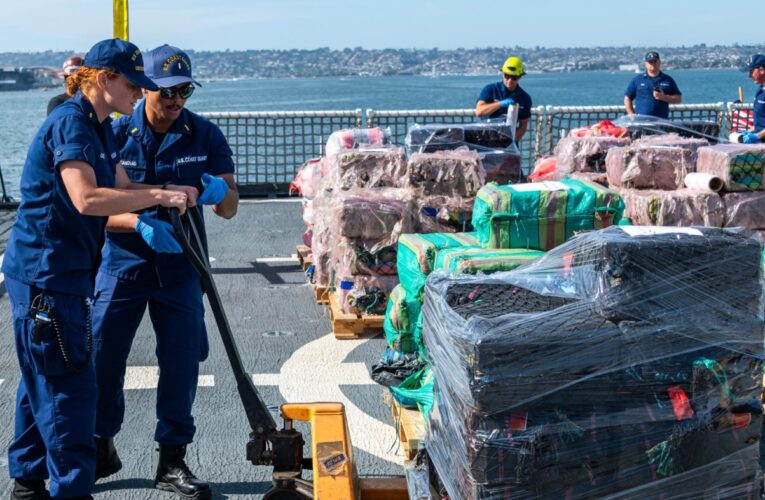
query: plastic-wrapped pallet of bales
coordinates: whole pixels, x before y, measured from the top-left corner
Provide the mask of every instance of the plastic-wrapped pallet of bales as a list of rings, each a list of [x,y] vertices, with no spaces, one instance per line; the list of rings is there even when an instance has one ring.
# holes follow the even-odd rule
[[[590,181],[574,179],[512,185],[489,184],[479,191],[474,206],[472,221],[482,246],[493,248],[526,248],[547,251],[566,241],[577,231],[602,228],[619,222],[624,208],[623,202],[617,193]]]
[[[415,124],[409,127],[405,141],[408,157],[420,153],[429,153],[439,151],[452,150],[465,147],[478,153],[485,169],[488,180],[501,183],[518,182],[522,180],[524,176],[521,169],[520,160],[520,154],[512,135],[512,127],[504,122],[477,122],[462,124],[429,124],[423,125]]]
[[[427,450],[451,499],[718,498],[759,498],[762,475],[758,461],[762,422],[763,316],[760,242],[737,230],[713,228],[675,228],[623,226],[581,233],[531,264],[514,271],[474,277],[435,273],[427,280],[422,334],[434,376],[434,402],[427,429]]]
[[[474,197],[478,191],[486,182],[485,173],[477,153],[464,148],[455,150],[441,151],[430,153],[418,153],[411,156],[406,167],[407,186],[427,196],[436,195],[443,195],[453,197]]]
[[[690,226],[697,225],[704,226],[723,227],[726,214],[726,208],[720,195],[712,191],[688,188],[671,191],[655,190],[637,190],[623,189],[619,191],[625,206],[624,216],[630,219],[633,224],[643,226],[659,225],[666,226]]]
[[[765,145],[729,144],[719,144],[714,146],[703,147],[698,150],[697,171],[710,174],[723,179],[725,191],[751,191],[763,189],[763,175],[765,171]]]
[[[607,153],[610,148],[629,145],[629,138],[623,137],[573,137],[569,136],[560,140],[555,147],[555,155],[557,159],[557,172],[560,177],[571,172],[606,172],[605,162]]]

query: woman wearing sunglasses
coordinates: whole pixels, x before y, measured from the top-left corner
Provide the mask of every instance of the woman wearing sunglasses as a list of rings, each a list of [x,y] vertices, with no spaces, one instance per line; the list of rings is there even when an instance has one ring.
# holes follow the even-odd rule
[[[20,378],[16,402],[14,439],[8,447],[8,471],[14,482],[11,499],[92,498],[96,449],[93,438],[96,410],[96,378],[92,355],[91,302],[93,295],[93,273],[97,268],[108,215],[159,205],[185,210],[186,204],[193,205],[197,192],[196,188],[178,186],[175,191],[130,182],[119,163],[118,153],[108,117],[111,112],[131,114],[143,88],[157,88],[144,74],[142,54],[134,44],[112,38],[95,44],[88,52],[81,69],[67,79],[67,90],[73,97],[56,107],[43,123],[28,151],[21,179],[21,200],[2,266],[13,315],[16,347],[20,366]]]
[[[94,327],[98,402],[95,434],[99,452],[96,473],[97,479],[116,473],[122,466],[112,440],[120,430],[125,410],[123,387],[127,359],[132,342],[147,306],[156,336],[159,373],[157,396],[157,422],[154,438],[161,448],[155,488],[175,492],[184,497],[202,500],[212,496],[209,484],[195,477],[185,463],[186,445],[193,441],[195,426],[191,411],[195,397],[200,363],[208,353],[200,279],[173,237],[167,210],[156,208],[109,217],[102,263],[97,276],[93,323]],[[183,50],[164,44],[145,54],[146,74],[160,89],[144,91],[145,98],[131,116],[120,117],[113,124],[122,162],[132,182],[163,185],[187,184],[198,187],[201,193],[196,203],[210,205],[217,216],[230,219],[237,212],[238,196],[233,175],[232,152],[218,126],[184,108],[198,83],[192,78],[190,58]]]
[[[502,81],[486,85],[482,90],[478,98],[475,110],[476,117],[497,118],[507,114],[509,107],[518,104],[518,123],[515,140],[518,144],[526,132],[531,114],[532,98],[519,86],[519,81],[525,73],[523,64],[520,58],[513,56],[507,59],[501,69],[502,75]]]

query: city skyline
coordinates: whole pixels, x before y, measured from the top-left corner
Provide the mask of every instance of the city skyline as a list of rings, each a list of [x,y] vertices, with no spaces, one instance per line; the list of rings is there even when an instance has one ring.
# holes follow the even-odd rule
[[[574,2],[559,0],[520,3],[497,0],[484,0],[470,4],[463,0],[422,0],[418,2],[391,0],[379,5],[323,0],[178,0],[130,0],[130,40],[145,50],[167,42],[190,50],[307,49],[326,47],[331,49],[436,48],[446,50],[504,46],[540,47],[626,47],[633,46],[668,47],[706,45],[763,44],[753,25],[749,29],[737,9],[719,9],[719,3],[708,0],[642,1],[637,9],[624,2]],[[64,10],[59,0],[31,0],[26,2],[9,2],[0,21],[0,52],[62,50],[84,51],[98,40],[112,36],[112,2],[107,0],[82,0]]]

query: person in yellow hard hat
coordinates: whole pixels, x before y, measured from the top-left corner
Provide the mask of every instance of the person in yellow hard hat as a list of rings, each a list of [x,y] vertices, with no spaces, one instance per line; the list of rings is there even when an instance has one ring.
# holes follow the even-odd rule
[[[476,117],[496,118],[507,114],[509,108],[518,103],[519,108],[518,115],[518,123],[515,140],[519,142],[526,131],[531,114],[532,100],[528,93],[520,87],[519,81],[525,73],[523,62],[519,57],[511,56],[505,62],[501,69],[503,80],[499,82],[486,85],[482,90],[478,98],[475,109]]]

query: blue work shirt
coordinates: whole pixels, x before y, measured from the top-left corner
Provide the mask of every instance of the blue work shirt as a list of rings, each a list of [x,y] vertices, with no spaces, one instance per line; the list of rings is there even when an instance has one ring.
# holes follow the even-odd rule
[[[206,119],[184,108],[167,133],[158,136],[150,127],[145,115],[145,100],[137,106],[133,115],[120,117],[113,122],[113,129],[118,143],[121,162],[132,183],[159,184],[169,183],[193,186],[202,191],[201,178],[203,173],[217,175],[233,173],[234,169],[231,150],[221,130]],[[174,284],[190,278],[196,278],[197,274],[184,254],[155,253],[137,232],[108,232],[100,271],[125,280],[158,282],[160,286]],[[144,210],[152,217],[169,222],[168,210],[158,206]]]
[[[753,104],[753,123],[755,132],[759,132],[765,128],[765,86],[761,86],[758,92],[756,93]]]
[[[36,135],[28,152],[20,181],[21,201],[8,243],[1,270],[5,275],[25,284],[62,293],[83,296],[92,296],[94,275],[104,240],[106,217],[81,215],[71,200],[62,179],[59,167],[63,162],[73,160],[85,162],[92,166],[98,187],[114,187],[118,156],[116,144],[108,119],[99,124],[95,109],[79,91],[73,98],[56,107],[43,123]]]
[[[529,119],[531,115],[532,101],[531,96],[518,85],[513,92],[509,92],[503,81],[486,85],[482,90],[477,100],[489,103],[511,98],[519,105],[518,120]],[[496,118],[507,114],[507,109],[501,107],[487,118]]]
[[[633,101],[633,106],[636,114],[653,116],[665,119],[669,119],[669,104],[663,101],[659,101],[653,97],[653,91],[660,88],[662,92],[668,95],[681,95],[679,88],[673,78],[666,74],[661,72],[655,77],[650,77],[646,71],[642,74],[635,76],[626,89],[624,95]]]

